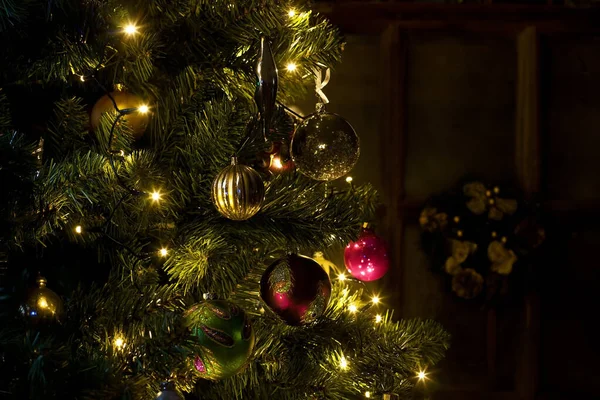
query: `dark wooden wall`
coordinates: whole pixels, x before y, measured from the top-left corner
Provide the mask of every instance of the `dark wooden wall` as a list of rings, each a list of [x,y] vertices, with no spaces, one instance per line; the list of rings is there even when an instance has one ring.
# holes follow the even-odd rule
[[[594,292],[600,281],[600,157],[600,12],[596,9],[579,10],[546,5],[526,6],[461,4],[370,3],[320,3],[319,7],[349,35],[343,65],[334,73],[331,84],[325,90],[332,102],[329,109],[347,116],[362,137],[362,158],[352,174],[357,182],[371,181],[381,191],[385,205],[379,227],[392,245],[394,266],[384,283],[387,302],[399,318],[422,317],[439,319],[453,334],[453,345],[445,361],[433,373],[424,391],[434,399],[547,399],[600,398],[596,358],[600,346],[594,326],[599,302]],[[474,303],[461,302],[448,292],[439,276],[430,272],[427,259],[419,247],[418,210],[428,196],[448,188],[468,172],[492,181],[508,181],[519,185],[528,196],[537,196],[547,210],[550,250],[532,291],[516,306],[486,312]],[[309,100],[302,111],[310,111]]]

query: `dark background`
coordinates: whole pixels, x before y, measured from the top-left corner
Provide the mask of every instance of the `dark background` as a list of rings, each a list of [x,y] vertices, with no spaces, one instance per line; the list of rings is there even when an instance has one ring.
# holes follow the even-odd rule
[[[395,317],[421,317],[438,319],[453,334],[452,347],[443,363],[436,367],[420,391],[434,399],[600,399],[598,317],[600,270],[600,77],[600,11],[591,4],[554,4],[541,1],[533,4],[461,4],[346,2],[320,3],[316,6],[342,28],[348,39],[344,58],[325,91],[331,101],[329,110],[347,117],[361,136],[361,159],[352,174],[355,183],[371,182],[380,190],[384,204],[377,229],[391,242],[394,267],[382,282],[370,284],[372,290],[382,289],[386,305],[395,309]],[[528,198],[540,201],[546,213],[547,247],[529,293],[514,305],[487,311],[477,303],[460,301],[448,291],[442,278],[432,272],[419,245],[418,211],[428,196],[448,189],[468,173],[493,181],[514,183]],[[297,106],[304,114],[312,112],[313,98]]]

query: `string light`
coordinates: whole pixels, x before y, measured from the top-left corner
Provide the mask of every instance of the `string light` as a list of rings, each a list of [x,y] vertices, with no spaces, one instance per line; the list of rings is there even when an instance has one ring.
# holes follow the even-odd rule
[[[283,168],[283,164],[280,157],[278,156],[271,156],[271,166],[276,169],[281,169]]]
[[[117,349],[121,349],[125,346],[125,342],[123,338],[121,336],[117,336],[114,340],[113,344]]]
[[[291,62],[287,64],[286,68],[288,72],[293,72],[297,70],[297,65],[295,63]]]
[[[296,10],[294,9],[290,9],[288,12],[288,16],[291,18],[295,17],[296,15]]]
[[[85,82],[85,78],[84,75],[81,75],[80,78],[81,82]]]
[[[82,232],[82,227],[81,225],[77,225],[74,230],[76,230],[74,231],[78,234],[81,234]]]
[[[161,198],[161,193],[159,191],[155,191],[151,193],[151,198],[154,202],[158,202]]]
[[[353,313],[357,312],[358,309],[356,305],[354,304],[352,304],[348,307],[350,312]]]
[[[345,357],[342,355],[340,359],[339,365],[340,369],[344,370],[348,369],[348,363]]]
[[[129,23],[123,28],[123,32],[128,35],[131,36],[137,33],[138,33],[138,28],[135,24],[131,23]]]
[[[149,109],[150,108],[146,105],[142,105],[140,106],[139,106],[137,110],[141,113],[144,114],[148,113]]]
[[[370,398],[371,396],[371,395],[370,391],[366,391],[365,394],[365,398]]]
[[[382,317],[381,315],[377,314],[375,317],[375,322],[377,323],[381,323],[383,318]]]
[[[379,303],[380,300],[378,296],[373,296],[371,300],[374,305],[375,303],[375,305]]]
[[[419,371],[417,375],[417,376],[420,381],[424,381],[427,377],[427,375],[425,371]]]
[[[166,257],[168,253],[168,252],[167,248],[162,248],[159,251],[159,253],[162,257]]]
[[[352,183],[353,179],[351,176],[347,176],[349,177],[346,177],[346,182],[348,183]]]
[[[346,279],[346,277],[344,273],[340,273],[338,276],[338,280],[341,281],[345,281]]]

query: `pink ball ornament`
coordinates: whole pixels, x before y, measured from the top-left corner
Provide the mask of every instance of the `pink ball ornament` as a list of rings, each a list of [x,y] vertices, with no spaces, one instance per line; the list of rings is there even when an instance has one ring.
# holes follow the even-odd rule
[[[367,227],[363,227],[357,241],[349,243],[345,248],[344,257],[346,267],[349,273],[355,278],[361,281],[371,281],[379,279],[385,275],[389,268],[389,261],[387,245],[383,239],[375,234],[373,230]]]

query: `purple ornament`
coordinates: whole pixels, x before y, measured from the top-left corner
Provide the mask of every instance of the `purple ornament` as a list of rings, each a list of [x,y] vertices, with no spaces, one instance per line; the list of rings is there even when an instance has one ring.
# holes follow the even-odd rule
[[[201,373],[205,373],[206,372],[206,368],[204,363],[202,359],[198,356],[195,357],[194,364],[195,368]]]
[[[363,228],[357,241],[351,242],[346,246],[344,254],[344,259],[347,270],[353,277],[361,281],[371,281],[379,279],[385,275],[389,268],[389,262],[387,246],[384,240],[375,234],[372,229],[367,228]]]

